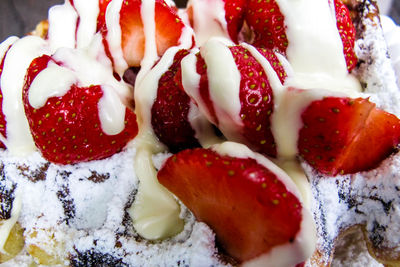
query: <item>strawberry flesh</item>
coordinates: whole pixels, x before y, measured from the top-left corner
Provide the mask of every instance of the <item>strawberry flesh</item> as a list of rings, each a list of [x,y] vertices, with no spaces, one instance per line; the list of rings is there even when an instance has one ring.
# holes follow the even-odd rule
[[[384,111],[377,109],[374,104],[365,99],[359,98],[355,99],[345,98],[328,97],[317,101],[312,102],[302,114],[303,127],[299,133],[298,147],[300,155],[317,170],[324,174],[329,175],[345,174],[368,170],[377,167],[381,161],[388,157],[395,149],[398,145],[400,141],[400,120],[395,116]]]
[[[159,81],[158,88],[157,97],[152,107],[151,112],[152,115],[151,120],[154,131],[161,142],[168,146],[171,152],[176,152],[186,148],[199,147],[200,145],[195,136],[195,132],[192,127],[188,118],[191,100],[182,87],[182,82],[180,65],[181,61],[190,51],[185,50],[181,50],[175,55],[173,64],[170,67],[167,72],[164,73]]]
[[[101,128],[101,123],[99,117],[98,105],[100,98],[104,95],[100,85],[96,85],[81,88],[76,85],[72,85],[69,91],[63,97],[53,97],[49,98],[44,106],[38,109],[33,108],[29,103],[29,87],[39,72],[45,69],[52,58],[45,55],[34,60],[29,67],[23,91],[23,99],[25,110],[35,144],[41,152],[44,158],[52,162],[62,164],[69,164],[106,158],[122,150],[129,140],[133,139],[138,132],[135,114],[127,108],[125,115],[125,128],[121,133],[114,135],[107,135]]]
[[[244,159],[221,155],[209,149],[194,149],[192,150],[185,150],[169,158],[158,174],[158,181],[173,193],[193,212],[197,219],[208,224],[216,233],[217,241],[223,250],[240,262],[251,259],[269,251],[275,246],[290,242],[294,240],[300,228],[300,223],[302,219],[300,202],[286,187],[276,175],[253,159],[248,158]]]
[[[142,1],[138,0],[129,0],[124,2],[120,11],[121,41],[124,57],[129,66],[139,66],[141,60],[144,56],[145,46],[145,39],[144,28],[141,16],[141,5]],[[169,6],[162,0],[156,0],[155,3],[155,27],[156,43],[158,55],[160,56],[170,47],[178,45],[184,26],[182,21],[177,14],[175,9]]]

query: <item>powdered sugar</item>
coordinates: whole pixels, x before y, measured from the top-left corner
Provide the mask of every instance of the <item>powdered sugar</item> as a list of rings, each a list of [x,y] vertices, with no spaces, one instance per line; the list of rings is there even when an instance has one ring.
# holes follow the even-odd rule
[[[193,215],[182,205],[181,217],[185,219],[185,228],[180,234],[168,240],[151,242],[143,240],[135,233],[129,217],[126,212],[126,208],[132,203],[138,183],[133,164],[135,152],[135,148],[130,148],[108,159],[64,166],[48,163],[37,153],[25,158],[13,157],[6,151],[0,151],[0,157],[4,165],[4,177],[0,181],[0,189],[9,191],[16,183],[18,190],[22,197],[23,207],[18,221],[25,230],[25,240],[27,245],[33,244],[45,247],[48,251],[53,251],[67,264],[70,253],[74,264],[92,257],[93,262],[97,258],[128,265],[134,262],[137,266],[163,264],[167,266],[173,266],[179,263],[194,266],[215,266],[220,264],[215,246],[214,235],[206,224],[195,222]],[[33,260],[21,255],[9,262],[16,264],[28,263]],[[159,154],[159,166],[167,155]]]

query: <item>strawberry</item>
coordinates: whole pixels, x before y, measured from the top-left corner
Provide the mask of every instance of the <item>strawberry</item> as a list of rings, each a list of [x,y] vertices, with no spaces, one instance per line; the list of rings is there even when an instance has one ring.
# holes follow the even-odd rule
[[[188,50],[181,50],[175,55],[173,64],[170,67],[167,72],[164,73],[159,81],[158,88],[157,97],[153,104],[151,111],[151,122],[155,133],[162,143],[163,142],[173,152],[181,150],[185,148],[197,147],[201,146],[195,137],[195,133],[189,121],[188,116],[190,108],[190,97],[183,91],[182,84],[180,64],[183,57],[190,53]]]
[[[50,61],[61,66],[63,63],[57,63],[49,56],[44,55],[32,61],[27,73],[25,84],[23,90],[23,99],[25,111],[34,140],[36,145],[41,152],[44,158],[52,162],[62,164],[69,164],[106,158],[122,150],[128,142],[136,136],[137,132],[136,116],[130,109],[126,108],[125,113],[125,127],[123,131],[115,135],[109,135],[103,132],[99,116],[98,104],[100,99],[103,95],[103,91],[101,85],[94,85],[87,87],[80,87],[76,84],[72,85],[66,94],[60,97],[50,97],[43,107],[36,109],[31,106],[28,98],[30,86],[38,74],[45,69]]]
[[[188,15],[189,21],[197,34],[198,32],[201,37],[197,41],[201,44],[209,38],[220,34],[216,32],[224,33],[223,35],[230,38],[233,42],[238,43],[239,34],[243,26],[247,2],[247,0],[198,0],[189,2],[186,10]],[[218,9],[218,11],[214,11],[208,14],[204,14],[209,8],[214,9]],[[224,13],[225,17],[224,16],[225,21],[220,17],[220,13]],[[219,9],[223,8],[223,10]]]
[[[3,94],[0,85],[0,134],[5,138],[7,137],[6,119],[4,114],[2,110],[3,110]],[[3,71],[4,65],[5,60],[7,53],[11,46],[9,46],[2,59],[1,58],[0,67],[0,82],[1,80],[1,76]],[[4,143],[0,141],[0,148],[6,148]]]
[[[345,4],[342,3],[341,0],[334,0],[335,10],[337,23],[337,27],[343,44],[343,52],[345,56],[346,61],[348,70],[350,72],[353,70],[357,63],[357,58],[354,51],[356,32],[355,28],[351,20],[350,14],[348,9]]]
[[[250,0],[248,3],[246,17],[246,21],[255,34],[254,45],[276,50],[282,53],[286,53],[289,42],[287,38],[286,31],[287,27],[284,22],[284,17],[280,10],[276,0],[266,1]],[[337,26],[343,45],[343,51],[346,61],[349,73],[355,67],[357,60],[354,50],[355,36],[355,29],[351,19],[350,14],[346,6],[339,0],[334,0]]]
[[[238,43],[238,35],[243,25],[245,13],[246,5],[247,0],[224,0],[225,4],[224,9],[225,7],[225,19],[227,23],[227,27],[230,38],[236,43]]]
[[[239,96],[241,107],[239,116],[242,124],[238,125],[234,120],[228,122],[240,128],[240,135],[242,140],[236,140],[237,138],[229,135],[226,130],[220,128],[223,134],[227,135],[228,139],[244,142],[255,150],[271,156],[276,156],[276,150],[274,138],[270,129],[271,124],[270,119],[274,105],[272,89],[262,66],[252,54],[247,49],[242,46],[233,46],[229,48],[234,58],[236,64],[241,76]],[[209,120],[213,122],[217,127],[221,125],[221,120],[216,113],[214,105],[219,105],[219,103],[213,103],[210,94],[207,79],[207,67],[204,60],[200,59],[197,62],[197,70],[201,77],[199,88],[202,99],[206,105],[210,115]],[[263,49],[258,49],[258,52],[262,54],[268,61],[279,77],[282,83],[286,77],[286,73],[275,54],[271,50]],[[235,116],[235,114],[230,114],[230,118]],[[224,117],[225,121],[228,118]]]
[[[237,157],[219,154],[213,150],[197,148],[192,150],[184,150],[169,158],[158,173],[158,181],[178,197],[194,214],[198,220],[204,222],[210,226],[216,234],[217,241],[223,250],[239,262],[247,261],[270,251],[273,247],[295,241],[302,219],[302,205],[297,197],[288,190],[288,185],[282,181],[282,175],[272,171],[260,163],[254,157]],[[235,144],[234,150],[243,151],[244,145]],[[247,153],[255,155],[251,150],[246,149]],[[227,142],[222,145],[234,144]]]
[[[247,6],[246,21],[255,34],[254,45],[271,49],[274,49],[283,53],[285,53],[288,45],[288,40],[286,34],[286,27],[284,23],[284,17],[280,10],[278,5],[275,0],[267,1],[249,0]]]
[[[104,27],[105,23],[105,17],[106,11],[108,4],[112,1],[110,0],[99,0],[99,13],[97,19],[97,31],[99,31]]]
[[[139,66],[140,62],[144,55],[145,43],[145,36],[143,28],[143,24],[141,14],[141,0],[127,0],[129,1],[124,1],[120,11],[121,43],[125,60],[126,60],[129,66]],[[162,55],[169,47],[178,45],[184,26],[182,21],[177,14],[175,8],[168,6],[164,0],[156,0],[155,5],[156,43],[158,55]]]
[[[395,116],[384,111],[377,109],[374,104],[365,99],[359,98],[355,99],[332,97],[328,97],[323,99],[312,102],[301,115],[302,120],[304,125],[299,132],[298,147],[299,153],[306,161],[323,174],[332,175],[352,173],[368,170],[377,167],[379,163],[393,152],[400,142],[400,120]]]

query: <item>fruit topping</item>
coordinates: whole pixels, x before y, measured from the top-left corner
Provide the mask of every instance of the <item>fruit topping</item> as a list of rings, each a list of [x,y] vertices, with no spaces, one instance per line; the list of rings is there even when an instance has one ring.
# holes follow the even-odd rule
[[[250,0],[247,7],[246,18],[247,23],[254,33],[254,39],[253,44],[258,47],[263,47],[276,50],[281,53],[285,54],[289,44],[287,33],[288,27],[285,23],[285,17],[279,6],[275,0],[267,1]],[[345,5],[339,0],[334,0],[336,20],[337,21],[336,25],[343,44],[343,52],[347,65],[348,70],[350,73],[357,63],[357,59],[354,51],[355,37],[355,28],[352,22],[349,11]]]
[[[7,138],[6,125],[6,119],[4,114],[2,110],[3,110],[3,94],[1,88],[1,84],[0,87],[0,136],[1,134],[3,138]],[[5,56],[8,53],[6,52],[0,62],[0,79],[2,74],[4,66]],[[6,148],[2,141],[0,139],[0,148]],[[9,47],[7,50],[8,51]]]
[[[210,149],[195,149],[182,151],[170,157],[158,173],[158,181],[176,195],[194,214],[198,220],[206,223],[216,232],[217,240],[223,250],[240,262],[246,261],[267,253],[277,246],[294,242],[301,230],[303,217],[302,204],[292,190],[290,179],[282,172],[276,172],[276,166],[260,155],[257,156],[243,145],[227,142]],[[267,166],[256,157],[261,157],[272,165]],[[231,147],[231,152],[225,153],[224,147]],[[240,156],[231,156],[233,150]],[[294,265],[306,259],[302,259],[292,264]]]
[[[276,156],[276,150],[274,138],[271,132],[271,123],[270,118],[274,109],[274,103],[273,94],[268,75],[265,70],[263,64],[270,64],[274,76],[278,77],[281,84],[286,79],[286,73],[277,56],[271,50],[261,49],[250,51],[244,47],[239,45],[224,48],[231,53],[231,57],[239,75],[239,84],[234,83],[229,86],[220,86],[221,83],[214,85],[209,82],[210,77],[210,69],[214,67],[215,62],[210,62],[208,52],[204,52],[205,58],[198,59],[196,68],[200,76],[200,81],[199,88],[201,99],[195,95],[191,94],[197,103],[204,102],[205,114],[208,114],[208,119],[216,125],[229,140],[242,142],[254,149],[270,156]],[[231,110],[235,102],[240,105],[239,110]],[[239,90],[238,95],[229,93],[235,90]],[[216,94],[223,95],[224,99],[215,97]],[[225,71],[225,66],[215,66]],[[207,45],[215,45],[214,41],[210,41]],[[259,57],[263,58],[264,62],[260,62]],[[226,97],[228,95],[233,97]]]
[[[334,0],[335,7],[335,11],[337,23],[337,27],[343,44],[343,53],[344,53],[348,70],[350,73],[354,69],[357,63],[357,58],[354,50],[356,30],[352,22],[348,8],[339,0]]]
[[[253,31],[255,36],[254,39],[254,45],[271,49],[274,49],[283,53],[286,52],[288,45],[288,40],[286,34],[286,26],[284,20],[284,16],[281,12],[277,3],[275,0],[270,1],[266,1],[250,0],[248,3],[246,15],[246,21],[249,26]]]
[[[128,1],[124,1],[120,11],[121,43],[124,57],[129,66],[139,66],[143,56],[144,58],[146,41],[147,36],[146,31],[151,31],[151,26],[147,25],[150,29],[146,29],[146,21],[144,20],[151,19],[151,15],[155,17],[155,41],[158,55],[161,56],[169,47],[178,45],[184,28],[185,27],[182,21],[177,14],[175,9],[167,5],[167,3],[163,0],[156,0],[155,3],[154,15],[146,14],[146,16],[142,16],[142,1],[138,0],[130,0]]]
[[[238,37],[239,33],[241,30],[243,25],[246,7],[247,1],[245,0],[224,0],[225,18],[225,19],[227,23],[227,28],[230,38],[236,43],[238,43]]]
[[[28,70],[23,91],[23,101],[30,128],[36,145],[46,159],[52,162],[63,164],[68,164],[104,158],[108,157],[122,150],[129,141],[135,137],[138,131],[135,114],[127,107],[118,110],[117,106],[123,106],[118,97],[113,99],[115,106],[113,112],[125,114],[122,131],[112,133],[105,128],[102,117],[102,100],[110,95],[116,94],[109,85],[99,85],[81,86],[79,81],[75,81],[74,72],[62,65],[66,62],[59,62],[47,55],[34,59]],[[31,87],[37,80],[37,76],[50,67],[49,72],[60,71],[64,80],[59,81],[61,85],[52,85],[50,79],[42,79],[40,88],[53,87],[50,97],[41,104],[33,106],[31,100],[32,96],[39,92],[31,93]],[[63,94],[58,92],[60,86],[68,91]],[[72,72],[72,82],[68,80]],[[93,65],[93,73],[95,69]]]
[[[338,174],[345,174],[368,170],[377,167],[379,163],[395,151],[400,141],[400,120],[395,116],[379,109],[367,99],[357,98],[358,99],[331,97],[326,98],[312,102],[301,115],[302,121],[304,125],[299,132],[298,147],[300,155],[312,166],[317,170],[324,174],[334,176]]]
[[[175,55],[173,64],[170,67],[167,72],[164,73],[158,83],[158,88],[157,97],[151,109],[151,119],[153,130],[161,142],[168,146],[171,152],[175,152],[187,148],[199,147],[200,145],[195,136],[195,132],[190,123],[189,118],[189,114],[191,106],[191,99],[185,92],[182,87],[181,69],[180,64],[183,57],[190,53],[186,50],[181,50]]]

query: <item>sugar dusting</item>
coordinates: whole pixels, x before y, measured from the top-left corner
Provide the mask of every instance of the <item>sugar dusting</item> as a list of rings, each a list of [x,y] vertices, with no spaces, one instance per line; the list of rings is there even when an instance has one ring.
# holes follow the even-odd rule
[[[143,240],[135,233],[130,220],[126,213],[126,209],[132,202],[139,183],[134,171],[133,161],[135,152],[135,148],[129,148],[108,159],[69,166],[62,166],[54,164],[49,164],[37,153],[23,159],[10,156],[7,151],[0,151],[0,157],[4,165],[0,185],[1,190],[8,190],[17,184],[22,197],[23,207],[18,221],[25,230],[25,236],[26,244],[40,244],[64,259],[64,264],[72,264],[78,266],[100,261],[106,264],[127,266],[133,263],[137,266],[166,264],[164,265],[216,266],[221,264],[217,254],[214,234],[207,225],[195,221],[194,216],[183,206],[181,216],[185,221],[185,227],[183,232],[176,236],[167,240],[154,242]],[[8,266],[26,264],[33,260],[24,252],[12,260],[7,262]],[[166,155],[160,155],[157,166],[159,166]],[[36,229],[40,229],[35,236],[30,236]],[[70,263],[67,260],[72,255]],[[43,245],[44,241],[49,244]]]
[[[310,180],[314,199],[312,208],[317,225],[318,237],[318,248],[321,253],[320,263],[327,263],[334,256],[333,266],[339,266],[348,265],[350,260],[353,266],[382,266],[367,253],[365,246],[365,242],[361,236],[354,236],[354,240],[346,245],[346,249],[339,249],[347,239],[342,239],[340,235],[352,227],[359,226],[365,227],[367,239],[375,248],[386,248],[396,254],[400,252],[398,245],[400,241],[400,201],[399,197],[400,191],[400,158],[398,154],[388,158],[376,169],[351,175],[332,177],[323,177],[306,164],[302,164]],[[364,86],[365,92],[377,106],[399,116],[400,112],[400,93],[396,83],[396,77],[391,64],[390,59],[387,55],[387,48],[382,30],[379,26],[379,17],[367,18],[365,13],[362,22],[364,29],[361,37],[356,43],[356,53],[361,63],[354,73]],[[371,5],[364,10],[371,10],[375,7]],[[334,254],[336,245],[339,250]]]

